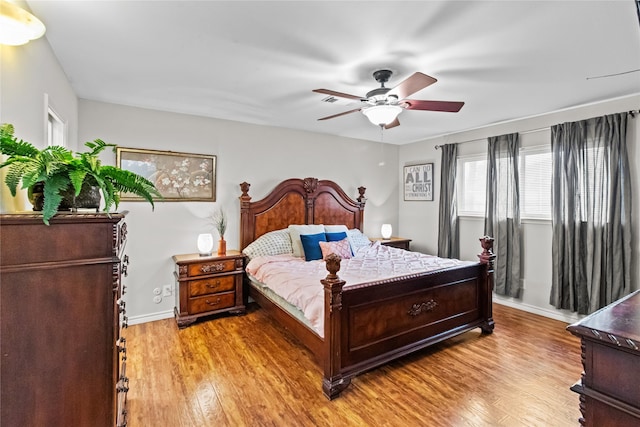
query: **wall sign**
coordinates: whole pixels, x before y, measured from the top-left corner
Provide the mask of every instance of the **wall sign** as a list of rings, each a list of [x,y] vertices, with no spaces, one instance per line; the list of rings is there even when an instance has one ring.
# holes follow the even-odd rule
[[[434,167],[434,163],[428,163],[422,164],[404,166],[404,182],[404,201],[433,201],[434,199],[433,191],[434,181],[433,175]]]

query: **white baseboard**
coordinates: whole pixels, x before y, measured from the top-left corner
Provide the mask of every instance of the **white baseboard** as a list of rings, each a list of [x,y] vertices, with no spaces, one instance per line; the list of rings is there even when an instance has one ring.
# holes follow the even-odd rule
[[[137,316],[133,316],[129,317],[128,322],[129,325],[133,325],[165,319],[174,317],[174,313],[173,309],[169,310],[153,313]]]
[[[503,305],[518,309],[535,314],[561,321],[569,324],[577,322],[583,317],[575,313],[564,312],[552,309],[547,309],[520,302],[512,299],[508,299],[495,295],[494,296],[493,302]]]
[[[494,295],[493,301],[496,303],[518,309],[535,314],[561,321],[569,324],[574,323],[581,319],[584,316],[580,316],[575,313],[566,313],[551,309],[545,309],[502,297]],[[129,317],[128,325],[133,325],[175,317],[173,309],[164,311],[137,316]]]

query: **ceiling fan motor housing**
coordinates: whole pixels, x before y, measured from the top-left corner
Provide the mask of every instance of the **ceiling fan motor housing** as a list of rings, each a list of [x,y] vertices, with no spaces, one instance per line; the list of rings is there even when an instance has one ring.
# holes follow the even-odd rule
[[[370,91],[366,94],[366,102],[369,104],[374,105],[397,104],[398,99],[397,96],[387,96],[387,94],[391,89],[384,86],[384,85],[390,78],[393,73],[391,70],[382,69],[384,70],[378,70],[373,73],[375,80],[381,84],[381,87],[374,89]]]

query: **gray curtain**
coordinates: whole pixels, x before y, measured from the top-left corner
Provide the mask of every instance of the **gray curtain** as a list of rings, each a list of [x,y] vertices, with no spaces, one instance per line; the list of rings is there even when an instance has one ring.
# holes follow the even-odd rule
[[[627,112],[557,125],[551,128],[552,146],[552,237],[553,275],[550,303],[556,307],[587,314],[605,306],[629,293],[631,289],[631,182],[626,145]]]
[[[459,233],[457,207],[456,192],[457,150],[457,144],[447,144],[440,147],[442,151],[441,164],[439,211],[438,246],[438,256],[446,258],[459,258]]]
[[[487,173],[487,190],[485,224],[485,234],[494,238],[494,252],[496,256],[495,267],[495,293],[502,295],[519,298],[521,291],[521,227],[519,201],[519,173],[518,169],[519,151],[519,135],[515,133],[494,137],[489,137],[488,142]]]

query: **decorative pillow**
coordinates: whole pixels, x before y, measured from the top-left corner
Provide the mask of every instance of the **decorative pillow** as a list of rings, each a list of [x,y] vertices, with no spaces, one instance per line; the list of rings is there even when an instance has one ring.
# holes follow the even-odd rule
[[[334,232],[336,233],[325,232],[326,237],[326,241],[329,242],[340,241],[348,237],[346,232]]]
[[[334,253],[339,256],[343,259],[351,258],[352,256],[350,244],[348,238],[345,237],[344,239],[339,241],[319,242],[320,247],[322,252],[322,259],[326,259],[326,257],[332,253]]]
[[[321,250],[320,243],[326,242],[325,233],[312,234],[308,234],[300,235],[300,237],[304,252],[305,260],[308,261],[323,259],[323,254]]]
[[[283,229],[266,233],[247,246],[242,252],[250,259],[258,256],[273,255],[288,254],[293,253],[292,244],[288,229]]]
[[[324,233],[324,225],[289,225],[288,229],[289,231],[293,251],[293,255],[297,257],[305,257],[300,237],[302,235]]]
[[[360,247],[369,246],[371,242],[366,235],[365,235],[358,229],[351,229],[347,231],[347,237],[351,245],[352,252],[355,254]]]

